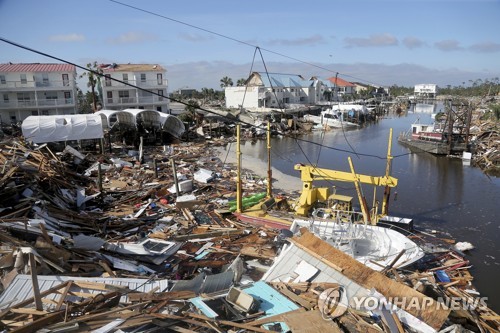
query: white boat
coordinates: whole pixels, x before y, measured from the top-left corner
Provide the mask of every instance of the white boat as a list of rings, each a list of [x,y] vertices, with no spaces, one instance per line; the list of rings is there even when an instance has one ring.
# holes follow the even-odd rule
[[[326,241],[338,249],[349,255],[366,266],[379,271],[390,265],[395,268],[399,268],[407,266],[415,262],[423,257],[425,253],[417,244],[399,232],[387,228],[359,223],[345,222],[340,222],[330,219],[312,218],[307,220],[303,219],[295,219],[290,228],[294,234],[299,233],[301,228],[306,228],[320,238]],[[400,254],[404,249],[404,254]]]
[[[332,128],[355,128],[359,126],[358,124],[351,122],[345,121],[344,119],[342,110],[339,110],[334,108],[330,108],[321,112],[319,116],[311,115],[304,115],[304,120],[311,121],[317,125],[321,127],[328,126]]]

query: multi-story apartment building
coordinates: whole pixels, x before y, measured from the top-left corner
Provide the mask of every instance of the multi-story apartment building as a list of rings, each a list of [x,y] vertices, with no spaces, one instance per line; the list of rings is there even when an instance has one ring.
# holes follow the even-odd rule
[[[0,120],[4,123],[15,123],[23,120],[29,116],[34,115],[51,115],[72,114],[76,114],[76,69],[74,65],[65,64],[29,63],[19,64],[7,63],[9,64],[0,64]]]
[[[170,113],[169,104],[169,99],[167,98],[168,82],[165,76],[166,71],[162,66],[155,64],[107,64],[99,66],[104,75],[104,82],[101,82],[103,99],[103,109],[120,110],[129,108],[148,109],[156,110],[161,112]]]
[[[315,94],[316,84],[306,80],[299,75],[289,74],[265,73],[253,72],[247,81],[247,86],[233,87],[225,87],[226,108],[237,108],[242,107],[251,109],[266,108],[286,108],[292,105],[306,105],[315,102]]]

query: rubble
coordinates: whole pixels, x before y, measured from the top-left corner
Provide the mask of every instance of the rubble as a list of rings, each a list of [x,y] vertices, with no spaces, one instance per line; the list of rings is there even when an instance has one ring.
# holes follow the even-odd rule
[[[194,332],[278,331],[307,332],[319,329],[336,332],[381,332],[494,331],[500,329],[500,317],[481,301],[473,287],[467,259],[446,245],[430,245],[437,239],[421,234],[418,238],[433,249],[422,260],[403,270],[390,266],[378,271],[368,268],[314,235],[304,228],[295,236],[277,229],[245,223],[232,214],[236,185],[236,170],[216,157],[215,147],[227,144],[227,139],[220,138],[209,141],[145,147],[142,159],[130,147],[113,145],[111,153],[97,154],[67,146],[63,152],[55,152],[46,145],[32,146],[21,141],[11,140],[0,147],[0,262],[2,290],[0,297],[0,326],[6,332],[98,331],[103,332],[161,331]],[[244,179],[243,186],[248,205],[265,198],[266,183],[251,176]],[[359,302],[362,297],[387,304],[382,308],[371,308]],[[399,302],[400,299],[410,299],[422,307]],[[457,308],[449,300],[471,306]]]

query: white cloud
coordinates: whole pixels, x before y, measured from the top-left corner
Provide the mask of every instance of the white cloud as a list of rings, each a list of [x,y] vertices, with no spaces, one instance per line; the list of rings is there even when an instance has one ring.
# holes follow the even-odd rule
[[[384,34],[380,34],[372,35],[366,38],[348,37],[344,39],[345,44],[346,42],[346,47],[350,48],[351,47],[378,47],[397,46],[399,43],[396,37],[395,37],[390,34],[386,33]]]
[[[314,36],[300,38],[290,39],[278,39],[270,40],[267,44],[274,45],[294,46],[296,45],[300,46],[311,45],[315,45],[325,43],[325,41],[323,37],[319,35],[312,35]]]
[[[424,46],[425,44],[423,41],[415,37],[405,37],[402,42],[407,48],[412,49],[418,48]]]
[[[471,79],[484,78],[490,78],[500,76],[500,72],[489,71],[488,73],[466,71],[454,68],[444,69],[438,69],[412,64],[404,64],[389,65],[370,63],[358,63],[354,64],[336,64],[334,70],[339,72],[340,77],[350,81],[368,82],[383,86],[390,86],[394,84],[402,86],[411,86],[423,82],[432,82],[442,86],[450,85],[454,86]],[[220,79],[225,76],[232,78],[234,83],[241,78],[247,78],[251,64],[235,64],[224,61],[201,61],[199,62],[182,63],[173,65],[163,64],[167,70],[167,75],[169,82],[169,91],[173,91],[182,87],[188,87],[200,90],[205,87],[220,90]],[[330,76],[335,72],[329,73],[302,63],[271,62],[267,64],[269,68],[273,68],[273,72],[297,74],[307,78],[313,76],[323,79]],[[261,67],[254,67],[253,71],[265,71]],[[333,66],[326,64],[318,64],[325,68]]]
[[[112,44],[124,44],[141,43],[149,41],[157,40],[158,39],[156,35],[151,34],[147,34],[140,32],[127,32],[115,38],[109,38],[108,41]]]
[[[178,35],[181,39],[193,42],[203,42],[205,41],[215,39],[211,36],[205,36],[197,34],[186,33],[180,34]]]
[[[448,52],[462,50],[462,48],[457,40],[444,40],[434,43],[435,47],[442,51]]]
[[[56,42],[78,42],[83,41],[85,40],[85,36],[81,34],[71,33],[73,34],[59,35],[55,35],[49,36],[49,41]]]
[[[470,46],[469,49],[476,52],[487,53],[500,52],[500,45],[499,43],[489,42],[484,42],[482,43],[477,43],[473,45]]]

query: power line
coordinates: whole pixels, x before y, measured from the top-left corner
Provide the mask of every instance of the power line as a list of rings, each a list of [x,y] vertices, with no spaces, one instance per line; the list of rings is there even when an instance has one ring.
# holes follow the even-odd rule
[[[111,80],[136,89],[166,98],[171,101],[179,103],[189,107],[215,115],[225,119],[231,122],[235,122],[234,120],[228,117],[207,109],[181,101],[171,97],[161,95],[157,92],[146,89],[112,77],[107,77]],[[94,74],[100,77],[104,77],[105,75],[94,70],[81,66],[69,61],[23,45],[9,40],[0,36],[0,40],[6,43],[26,50],[58,61],[64,63],[72,65],[80,69]],[[300,138],[275,130],[270,133],[273,134],[278,134],[299,141],[324,148],[346,153],[355,153],[354,151],[327,146],[313,141]],[[380,156],[372,154],[356,153],[360,156],[376,158],[383,160],[388,158],[385,156]],[[239,123],[259,129],[267,130],[267,128],[263,126],[258,126],[239,120],[238,121]],[[393,156],[393,158],[406,156],[413,154],[425,153],[426,151],[420,152],[411,152]]]
[[[237,43],[245,45],[253,48],[257,48],[272,54],[276,55],[308,65],[328,72],[340,74],[338,72],[316,64],[309,62],[290,56],[286,55],[282,53],[261,47],[224,34],[220,33],[185,22],[148,10],[131,5],[115,0],[109,0],[109,1],[122,6],[126,7],[145,13],[165,19],[195,29],[227,39]],[[342,76],[351,78],[377,86],[381,86],[363,78],[358,78],[354,76],[347,74],[341,73]]]

